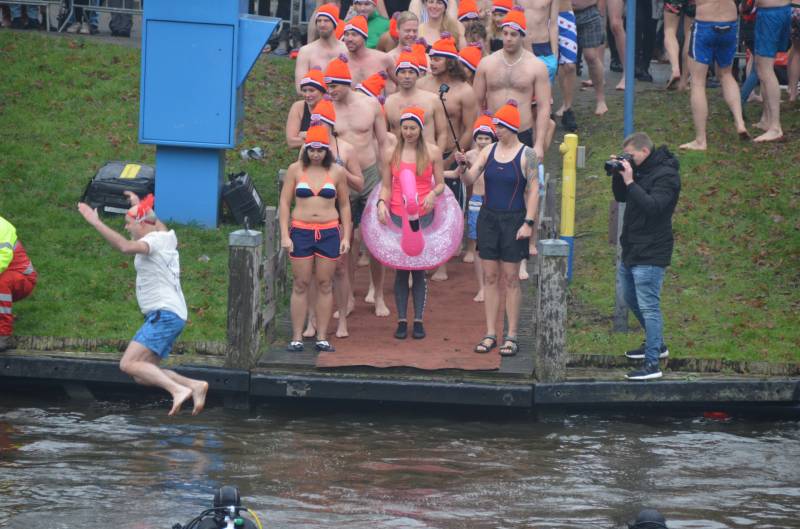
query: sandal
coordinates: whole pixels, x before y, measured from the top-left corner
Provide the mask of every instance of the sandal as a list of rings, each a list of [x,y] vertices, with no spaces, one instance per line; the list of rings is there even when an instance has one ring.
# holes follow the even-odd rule
[[[288,346],[287,347],[287,351],[290,352],[300,352],[304,351],[304,345],[302,341],[290,341]]]
[[[496,335],[487,335],[474,347],[474,352],[482,354],[488,353],[495,348],[497,344]],[[489,343],[485,343],[488,339]]]
[[[502,356],[513,356],[518,353],[519,349],[518,341],[516,337],[505,337],[504,342],[505,342],[499,349],[499,354]]]
[[[315,347],[318,352],[335,352],[335,348],[326,340],[317,340],[315,343]]]

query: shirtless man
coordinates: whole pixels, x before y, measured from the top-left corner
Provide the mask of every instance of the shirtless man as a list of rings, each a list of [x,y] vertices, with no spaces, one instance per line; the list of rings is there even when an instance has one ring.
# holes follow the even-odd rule
[[[358,226],[369,194],[380,179],[378,154],[385,145],[387,140],[386,122],[381,105],[376,98],[351,90],[352,77],[345,57],[336,59],[330,62],[324,74],[330,97],[333,101],[336,115],[336,129],[340,137],[354,147],[364,180],[364,186],[360,192],[351,194],[351,209],[354,228]],[[383,291],[384,269],[373,257],[370,261],[371,279],[375,289],[371,296],[375,304],[375,315],[382,317],[389,316],[389,310],[384,300]],[[355,259],[350,259],[352,273]]]
[[[764,101],[762,118],[755,126],[765,131],[762,135],[755,138],[754,142],[763,142],[778,141],[783,139],[783,133],[780,121],[780,86],[774,70],[775,57],[777,53],[785,50],[786,43],[790,41],[790,32],[792,16],[792,8],[789,0],[758,0],[757,5],[755,31],[755,63],[761,85],[761,93]]]
[[[503,48],[484,58],[479,64],[473,86],[479,107],[494,113],[510,99],[520,102],[530,102],[535,94],[538,102],[537,107],[535,143],[534,144],[532,128],[534,122],[530,104],[519,104],[520,120],[519,140],[533,148],[539,162],[543,161],[551,104],[551,91],[547,69],[543,62],[536,59],[532,53],[523,48],[523,41],[525,34],[525,18],[522,12],[511,10],[504,20],[502,30]]]
[[[604,115],[608,110],[605,100],[604,89],[604,72],[603,55],[606,29],[601,14],[605,12],[605,0],[572,0],[573,9],[576,21],[578,44],[588,65],[590,77],[595,91],[596,101],[595,115]]]
[[[691,106],[696,135],[694,140],[679,146],[683,149],[703,151],[707,149],[707,136],[706,131],[708,108],[704,82],[710,65],[716,61],[716,74],[721,86],[724,98],[733,115],[736,129],[741,139],[750,139],[743,118],[738,84],[732,74],[732,65],[737,46],[738,24],[738,11],[734,0],[696,0],[696,18],[692,31],[689,53],[690,59],[689,69],[692,80],[691,85]]]
[[[435,143],[443,152],[448,142],[448,133],[446,120],[443,109],[436,95],[418,88],[419,68],[416,57],[410,52],[405,51],[400,54],[394,70],[398,83],[398,91],[388,96],[384,105],[390,131],[399,134],[402,111],[411,106],[416,106],[422,108],[426,116],[432,116],[434,127],[426,126],[423,130],[423,136],[428,143]]]
[[[419,21],[416,15],[408,11],[397,13],[396,17],[398,34],[399,36],[398,45],[390,51],[388,53],[393,63],[396,63],[401,51],[405,47],[411,48],[416,42],[418,37]]]
[[[517,0],[518,5],[524,8],[527,27],[527,33],[524,40],[525,49],[531,49],[534,55],[544,62],[547,67],[550,79],[553,83],[557,71],[558,29],[557,23],[559,8],[558,0]]]
[[[578,128],[572,106],[577,80],[577,31],[573,9],[572,0],[559,0],[559,13],[558,18],[559,40],[558,48],[559,62],[558,80],[562,98],[562,105],[555,115],[561,116],[562,127],[569,132],[576,132]]]
[[[376,72],[383,70],[390,72],[394,71],[394,66],[388,54],[366,47],[368,33],[367,20],[362,16],[356,16],[346,23],[343,38],[348,54],[349,61],[348,65],[352,76],[352,81],[355,86]],[[394,91],[394,83],[389,80],[384,92],[388,94]]]
[[[296,60],[295,71],[295,86],[297,93],[301,95],[300,82],[307,72],[314,66],[322,68],[339,55],[347,53],[347,49],[343,43],[336,39],[335,30],[339,23],[338,14],[339,8],[334,4],[330,3],[322,6],[317,10],[316,18],[314,23],[319,38],[301,47]]]

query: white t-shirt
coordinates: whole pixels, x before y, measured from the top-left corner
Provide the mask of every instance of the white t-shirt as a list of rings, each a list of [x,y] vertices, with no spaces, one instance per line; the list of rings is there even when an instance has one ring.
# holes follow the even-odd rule
[[[135,268],[137,272],[136,283],[136,295],[138,303],[143,314],[158,310],[168,310],[178,315],[181,319],[186,320],[188,316],[186,304],[180,285],[180,270],[179,255],[177,249],[177,238],[173,229],[167,232],[161,231],[153,231],[138,239],[147,243],[149,247],[149,254],[136,254],[134,261]]]

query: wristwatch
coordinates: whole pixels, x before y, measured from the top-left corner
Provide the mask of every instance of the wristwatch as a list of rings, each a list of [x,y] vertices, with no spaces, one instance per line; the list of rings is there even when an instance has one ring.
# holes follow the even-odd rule
[[[536,222],[532,219],[525,219],[524,221],[526,225],[530,226],[528,227],[533,227],[535,223]]]

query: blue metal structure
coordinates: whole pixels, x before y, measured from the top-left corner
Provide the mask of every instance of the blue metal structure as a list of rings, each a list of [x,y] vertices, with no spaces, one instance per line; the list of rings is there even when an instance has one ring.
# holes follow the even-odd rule
[[[184,223],[196,223],[213,229],[218,224],[220,193],[224,176],[225,149],[233,148],[241,138],[241,124],[244,113],[244,81],[280,19],[247,15],[247,0],[148,0],[145,4],[142,21],[142,49],[139,142],[156,145],[156,211],[160,217]]]

